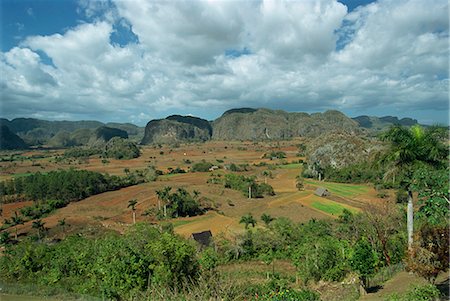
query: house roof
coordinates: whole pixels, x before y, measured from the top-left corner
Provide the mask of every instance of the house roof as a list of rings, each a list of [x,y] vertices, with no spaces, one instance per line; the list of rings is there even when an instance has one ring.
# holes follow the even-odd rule
[[[318,187],[315,192],[315,195],[321,196],[325,196],[329,194],[328,190],[326,188],[322,187]]]
[[[197,233],[192,233],[192,238],[196,241],[201,245],[204,246],[208,246],[211,244],[212,240],[212,234],[210,230],[206,230],[208,231],[205,231]]]

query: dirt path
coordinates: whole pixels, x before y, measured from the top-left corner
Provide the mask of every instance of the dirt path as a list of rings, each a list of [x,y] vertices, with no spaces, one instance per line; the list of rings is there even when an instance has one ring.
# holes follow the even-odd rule
[[[384,300],[387,296],[392,294],[397,293],[401,294],[407,291],[413,285],[426,284],[425,280],[413,274],[406,272],[400,272],[393,277],[393,278],[389,280],[383,285],[381,289],[373,293],[370,293],[360,298],[359,301],[373,301]],[[437,279],[436,283],[444,283],[446,280],[448,284],[448,274],[441,274]]]

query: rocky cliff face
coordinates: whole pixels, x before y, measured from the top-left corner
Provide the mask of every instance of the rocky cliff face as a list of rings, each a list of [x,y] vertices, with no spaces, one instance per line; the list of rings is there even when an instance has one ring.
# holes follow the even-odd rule
[[[174,143],[188,141],[205,141],[210,139],[212,135],[212,128],[207,120],[189,116],[172,115],[165,119],[153,120],[148,123],[145,129],[144,137],[140,144],[166,143]]]
[[[290,113],[278,110],[260,109],[256,110],[252,109],[234,109],[224,113],[222,116],[213,122],[213,139],[220,140],[254,140],[277,139],[285,139],[295,137],[315,137],[325,133],[338,131],[353,134],[360,132],[357,122],[349,118],[342,113],[337,111],[327,111],[324,113],[316,113],[312,114],[302,113]]]
[[[352,135],[345,133],[330,133],[328,134],[324,134],[310,140],[307,148],[309,169],[315,165],[315,164],[323,168],[330,166],[334,168],[342,168],[350,165],[367,161],[383,148],[383,144],[376,140],[364,137]]]

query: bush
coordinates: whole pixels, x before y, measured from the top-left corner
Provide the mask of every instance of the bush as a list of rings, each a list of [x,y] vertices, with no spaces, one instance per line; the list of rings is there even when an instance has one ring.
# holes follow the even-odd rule
[[[305,289],[299,291],[291,289],[280,289],[282,290],[273,291],[257,297],[250,300],[273,301],[320,301],[320,296],[318,293]]]

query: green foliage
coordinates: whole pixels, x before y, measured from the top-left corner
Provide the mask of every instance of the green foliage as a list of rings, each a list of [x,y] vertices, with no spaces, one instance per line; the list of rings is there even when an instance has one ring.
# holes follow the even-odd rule
[[[248,171],[249,169],[249,165],[247,164],[239,164],[231,163],[228,168],[230,171],[235,172],[239,172]]]
[[[351,259],[351,265],[353,269],[358,272],[361,277],[363,281],[364,285],[366,285],[366,281],[368,277],[372,275],[375,271],[376,257],[371,245],[364,237],[355,244],[353,253]]]
[[[209,271],[214,270],[217,266],[219,261],[219,257],[217,253],[213,248],[209,247],[202,251],[199,261],[200,261],[200,265],[203,270]]]
[[[169,217],[190,216],[195,216],[203,213],[205,211],[201,207],[198,201],[198,197],[199,193],[194,191],[194,195],[191,195],[186,189],[182,188],[178,188],[176,192],[170,193],[172,187],[165,187],[164,189],[156,191],[156,193],[159,199],[164,202],[167,210],[167,214]]]
[[[383,300],[388,301],[434,301],[439,300],[440,294],[439,290],[435,286],[431,284],[425,285],[418,285],[411,288],[405,293],[401,295],[397,293],[392,294],[387,297]]]
[[[92,195],[136,184],[144,181],[133,175],[123,178],[115,176],[104,175],[100,173],[90,171],[69,169],[67,170],[52,171],[46,174],[36,173],[29,176],[15,179],[6,183],[3,187],[11,185],[13,189],[8,188],[0,192],[7,194],[24,194],[28,199],[35,200],[43,200],[52,199],[66,201],[77,201]]]
[[[5,281],[21,281],[43,285],[52,286],[56,285],[66,287],[69,291],[91,295],[109,299],[127,299],[146,289],[148,285],[156,284],[162,287],[180,287],[187,282],[195,281],[199,274],[199,265],[196,258],[196,251],[194,246],[172,234],[159,232],[156,228],[138,224],[123,236],[112,234],[93,240],[78,236],[69,237],[58,244],[52,245],[39,244],[26,241],[10,247],[8,253],[0,257],[0,280]]]
[[[211,162],[206,162],[203,160],[200,162],[198,162],[192,165],[191,170],[191,171],[196,172],[208,172],[209,170],[214,164],[210,163]]]
[[[20,212],[23,216],[28,218],[32,220],[40,218],[47,214],[48,214],[59,208],[61,208],[67,205],[67,201],[57,200],[47,200],[31,206],[27,206],[20,209]]]
[[[65,149],[64,156],[66,158],[87,158],[94,155],[100,155],[103,151],[99,148],[95,148],[77,147],[73,147],[75,148],[70,148],[66,150]]]
[[[253,226],[251,227],[255,227],[255,226],[257,222],[253,216],[251,216],[253,215],[249,213],[241,217],[239,223],[244,224],[245,224],[245,229],[248,229],[248,226],[251,225]]]
[[[270,226],[269,225],[274,219],[273,217],[268,214],[264,213],[261,215],[261,219],[265,224],[266,226]]]
[[[416,236],[416,240],[413,246],[411,254],[407,259],[408,267],[413,271],[433,284],[438,274],[443,271],[447,271],[449,266],[449,258],[450,254],[449,249],[449,234],[448,227],[444,225],[437,226],[432,224],[422,224]]]
[[[384,172],[382,168],[375,166],[369,162],[363,162],[361,163],[353,164],[340,168],[336,168],[328,166],[323,169],[323,177],[327,179],[328,181],[344,183],[357,183],[378,182],[382,179]]]
[[[267,158],[272,160],[274,158],[281,159],[286,158],[286,153],[282,151],[272,151],[272,152],[264,154],[263,158]]]
[[[420,208],[416,216],[420,220],[425,221],[434,225],[443,225],[448,224],[450,215],[449,204],[449,196],[450,186],[448,177],[449,173],[449,169],[432,169],[423,167],[417,170],[414,174],[414,180],[413,189],[418,192]]]
[[[340,281],[346,273],[346,268],[345,264],[347,257],[347,252],[345,246],[339,241],[331,237],[319,237],[314,240],[309,241],[298,246],[293,255],[293,261],[297,268],[298,273],[301,279],[306,283],[310,280],[318,281],[322,279],[332,281]]]

